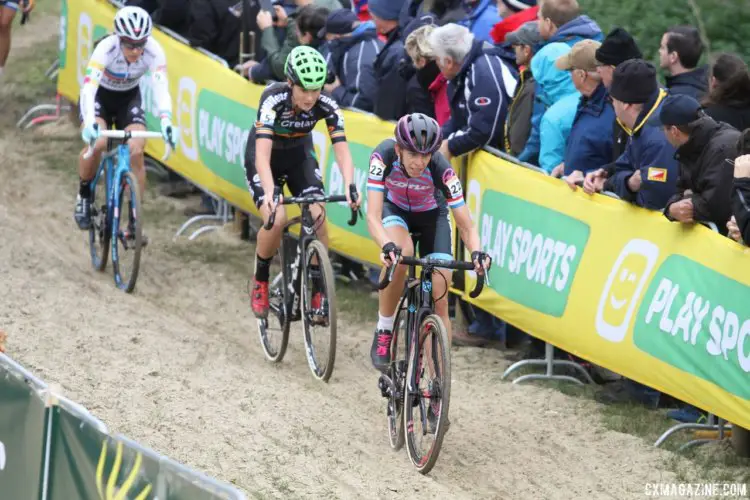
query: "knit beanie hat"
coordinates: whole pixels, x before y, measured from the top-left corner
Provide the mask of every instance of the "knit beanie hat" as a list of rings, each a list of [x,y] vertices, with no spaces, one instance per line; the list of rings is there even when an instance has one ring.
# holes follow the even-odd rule
[[[606,37],[596,52],[596,58],[599,63],[603,65],[607,65],[616,66],[629,59],[642,59],[643,56],[634,39],[626,30],[618,27],[612,30]]]
[[[519,12],[537,5],[537,0],[502,0],[502,3],[512,11],[515,12]]]
[[[378,17],[384,20],[398,20],[403,6],[403,1],[399,0],[368,0],[368,11]]]
[[[641,59],[632,59],[619,64],[614,71],[610,95],[615,99],[624,103],[635,104],[642,104],[648,101],[658,89],[658,85],[655,68],[651,63]]]

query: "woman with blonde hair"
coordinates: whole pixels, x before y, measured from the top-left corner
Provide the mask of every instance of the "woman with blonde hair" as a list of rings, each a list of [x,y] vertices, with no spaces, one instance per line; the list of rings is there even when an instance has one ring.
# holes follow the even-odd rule
[[[450,118],[450,110],[447,92],[447,80],[440,72],[435,60],[435,55],[429,43],[429,36],[436,26],[432,24],[428,24],[418,28],[408,35],[405,41],[405,49],[417,70],[417,79],[422,87],[429,93],[434,106],[434,114],[435,118],[441,126]]]

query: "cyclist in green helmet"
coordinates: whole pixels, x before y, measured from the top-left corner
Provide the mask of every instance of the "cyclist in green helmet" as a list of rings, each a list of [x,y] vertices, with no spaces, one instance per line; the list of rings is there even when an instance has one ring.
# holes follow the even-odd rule
[[[354,170],[352,158],[345,136],[343,115],[336,101],[321,91],[327,79],[327,64],[322,55],[313,47],[299,46],[293,49],[286,60],[285,71],[288,82],[269,84],[261,95],[256,122],[249,134],[245,157],[246,180],[254,201],[265,223],[276,208],[273,202],[273,192],[280,178],[284,177],[293,196],[325,195],[321,171],[314,153],[312,132],[319,120],[325,120],[336,160],[347,187],[354,183]],[[253,313],[260,318],[266,318],[269,310],[268,285],[270,264],[280,245],[282,231],[286,218],[284,211],[280,209],[270,230],[261,229],[257,238],[254,284],[250,294]],[[328,245],[327,228],[324,222],[318,225],[317,234],[323,244]],[[312,205],[310,209],[315,220],[322,220],[324,212],[322,205]],[[311,302],[313,309],[320,308],[323,293],[314,293]],[[347,188],[346,195],[352,209],[358,207],[360,201],[353,202]]]

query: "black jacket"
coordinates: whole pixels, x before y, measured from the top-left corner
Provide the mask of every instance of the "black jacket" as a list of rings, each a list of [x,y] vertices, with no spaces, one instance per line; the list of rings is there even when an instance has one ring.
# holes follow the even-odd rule
[[[679,94],[689,95],[700,101],[708,90],[708,74],[707,67],[702,66],[688,72],[674,76],[669,76],[665,78],[666,84],[670,94],[674,95]]]
[[[715,120],[727,123],[740,131],[750,128],[750,103],[746,104],[737,103],[737,105],[731,104],[712,104],[705,107],[705,112]]]
[[[747,245],[750,240],[750,178],[734,178],[733,180],[732,199],[731,197],[732,212],[735,217],[736,221],[742,237],[742,241]]]
[[[677,192],[667,203],[664,213],[671,220],[669,209],[671,204],[685,198],[685,191],[689,189],[694,208],[694,220],[699,221],[709,221],[715,223],[722,234],[727,234],[726,224],[731,216],[731,207],[730,198],[732,193],[733,167],[727,160],[733,160],[737,154],[736,146],[741,132],[724,123],[718,123],[708,116],[699,120],[697,128],[691,133],[689,141],[678,148],[675,157],[680,163],[680,173],[677,185]]]
[[[239,62],[239,37],[241,20],[230,12],[229,8],[237,3],[237,0],[190,0],[190,29],[187,37],[192,46],[200,47],[226,60],[231,68]]]

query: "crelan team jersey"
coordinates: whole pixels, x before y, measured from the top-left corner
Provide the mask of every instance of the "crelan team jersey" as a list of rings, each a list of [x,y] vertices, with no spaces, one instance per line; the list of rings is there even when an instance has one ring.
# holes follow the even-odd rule
[[[321,93],[317,101],[310,111],[297,111],[292,104],[292,91],[288,84],[283,82],[268,85],[262,93],[258,109],[257,120],[254,125],[254,131],[256,138],[267,138],[273,140],[273,149],[286,149],[310,143],[310,133],[321,119],[325,120],[332,144],[346,141],[343,115],[336,101],[325,93]]]
[[[419,177],[409,177],[402,166],[394,147],[396,143],[395,139],[386,139],[377,146],[371,155],[367,189],[384,192],[386,199],[400,208],[408,212],[423,212],[447,206],[452,209],[459,208],[465,204],[460,180],[449,162],[438,152],[433,154],[429,164]]]
[[[141,80],[147,73],[151,74],[156,101],[159,112],[162,117],[171,117],[172,106],[168,88],[166,57],[161,45],[152,37],[148,38],[142,56],[134,63],[128,63],[123,53],[119,36],[113,34],[101,40],[95,49],[88,64],[82,88],[80,94],[81,112],[85,123],[93,123],[95,119],[95,104],[96,92],[100,86],[108,90],[118,92],[126,92],[139,86]]]

